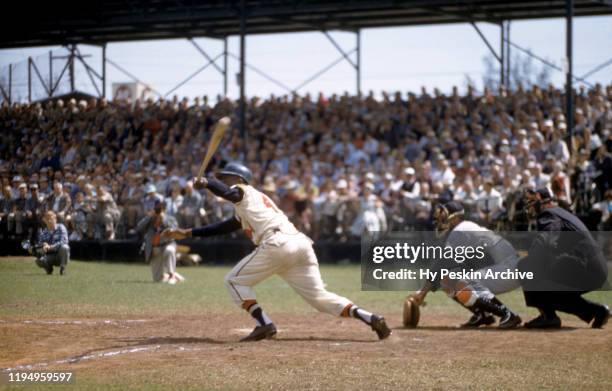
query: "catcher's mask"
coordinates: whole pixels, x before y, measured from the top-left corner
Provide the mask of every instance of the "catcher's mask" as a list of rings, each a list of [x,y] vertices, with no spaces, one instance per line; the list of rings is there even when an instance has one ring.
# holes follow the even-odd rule
[[[436,232],[441,235],[447,232],[454,227],[451,225],[451,218],[460,217],[462,221],[465,213],[464,207],[460,203],[453,201],[443,204],[438,204],[435,209],[434,214],[434,218],[436,225]]]
[[[523,203],[525,211],[529,218],[535,218],[541,213],[543,204],[553,201],[550,191],[546,188],[541,188],[536,190],[530,189],[525,189],[523,196]]]

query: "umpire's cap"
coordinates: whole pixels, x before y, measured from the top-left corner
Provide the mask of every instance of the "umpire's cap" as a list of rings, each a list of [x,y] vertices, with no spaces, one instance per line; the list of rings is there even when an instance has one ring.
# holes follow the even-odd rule
[[[217,174],[221,175],[236,176],[244,180],[247,184],[251,182],[253,176],[251,171],[247,167],[241,163],[237,162],[230,162]]]

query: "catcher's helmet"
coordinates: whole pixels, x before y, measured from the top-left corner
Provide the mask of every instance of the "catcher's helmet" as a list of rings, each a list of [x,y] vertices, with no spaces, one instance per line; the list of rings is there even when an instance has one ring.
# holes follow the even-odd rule
[[[222,175],[226,175],[235,176],[239,177],[247,183],[251,181],[253,176],[250,170],[246,166],[241,163],[237,162],[230,162],[217,174]]]
[[[440,203],[436,207],[434,214],[434,219],[436,224],[436,228],[439,233],[444,233],[449,230],[450,226],[450,219],[454,217],[464,217],[465,211],[462,204],[456,201],[452,201],[445,204]]]

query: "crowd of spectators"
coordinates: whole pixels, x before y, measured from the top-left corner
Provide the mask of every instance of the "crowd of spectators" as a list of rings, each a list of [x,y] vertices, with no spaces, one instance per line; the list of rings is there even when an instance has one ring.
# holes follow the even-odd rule
[[[586,218],[591,218],[595,227],[611,229],[612,201],[612,85],[590,89],[581,88],[576,91],[573,139],[569,143],[564,94],[554,87],[496,93],[469,88],[463,96],[455,88],[449,95],[423,89],[419,94],[384,94],[380,100],[371,95],[291,96],[249,99],[245,137],[239,131],[237,102],[220,98],[213,104],[205,98],[135,102],[96,100],[4,105],[0,108],[0,237],[34,235],[44,211],[53,210],[69,230],[71,240],[128,238],[143,215],[151,214],[157,200],[165,200],[167,213],[175,217],[181,227],[195,227],[229,217],[233,207],[209,193],[194,191],[192,179],[198,169],[216,119],[228,114],[234,121],[213,161],[213,169],[235,159],[246,163],[254,173],[254,184],[268,194],[299,228],[316,239],[351,240],[365,232],[430,228],[432,206],[440,200],[458,199],[467,207],[470,217],[493,228],[513,229],[519,221],[517,203],[521,189],[549,186],[561,204]]]

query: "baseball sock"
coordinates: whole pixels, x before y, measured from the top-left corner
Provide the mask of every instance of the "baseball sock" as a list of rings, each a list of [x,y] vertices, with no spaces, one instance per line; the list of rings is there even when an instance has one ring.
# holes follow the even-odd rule
[[[258,326],[262,326],[273,323],[271,320],[263,310],[257,303],[255,303],[248,308],[248,311],[251,315],[256,321],[258,325]]]
[[[350,309],[350,316],[358,319],[369,325],[371,324],[372,320],[372,316],[373,314],[356,306],[352,306]]]

